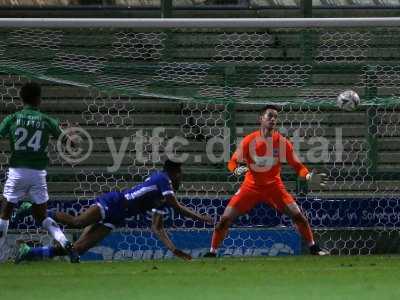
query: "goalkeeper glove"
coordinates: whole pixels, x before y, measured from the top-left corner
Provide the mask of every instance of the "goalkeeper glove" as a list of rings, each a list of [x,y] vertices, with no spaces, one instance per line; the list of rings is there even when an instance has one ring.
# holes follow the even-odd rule
[[[308,184],[311,188],[314,187],[323,187],[326,185],[328,178],[327,174],[323,173],[317,173],[317,172],[314,168],[311,173],[307,174],[306,179],[308,183]]]
[[[234,171],[233,173],[235,174],[233,175],[240,176],[244,174],[249,170],[248,167],[244,166],[239,166],[241,167],[237,167]]]

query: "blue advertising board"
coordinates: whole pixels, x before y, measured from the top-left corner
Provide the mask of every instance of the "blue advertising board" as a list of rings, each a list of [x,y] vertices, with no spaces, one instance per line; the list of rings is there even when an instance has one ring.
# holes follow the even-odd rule
[[[233,229],[223,244],[219,251],[220,256],[273,256],[296,255],[300,254],[301,248],[301,243],[300,238],[294,230],[288,229]],[[151,259],[172,258],[173,256],[171,252],[167,250],[161,242],[154,238],[151,232],[147,230],[133,230],[128,232],[118,232],[112,233],[107,237],[97,246],[89,250],[86,254],[82,256],[82,260],[141,259]],[[168,230],[171,238],[177,247],[192,255],[195,258],[202,257],[209,249],[212,232],[211,230],[195,230]]]
[[[400,199],[393,198],[389,199],[385,198],[365,198],[361,199],[347,198],[298,198],[298,202],[314,228],[338,228],[349,227],[360,228],[383,227],[400,228]],[[247,214],[239,218],[235,224],[237,227],[256,226],[271,227],[282,226],[291,226],[291,222],[289,218],[281,215],[274,210],[265,205],[259,205]],[[217,219],[221,216],[227,203],[227,200],[221,199],[199,198],[181,198],[180,201],[186,205],[203,213],[206,212]],[[166,208],[168,213],[165,217],[165,227],[180,228],[210,228],[213,226],[205,226],[204,223],[188,219],[176,213],[170,208]],[[79,201],[49,201],[49,208],[52,210],[64,211],[74,215],[78,214],[88,207],[93,202],[88,200],[83,200]],[[126,228],[149,228],[151,220],[151,214],[132,216],[126,220]],[[35,227],[32,217],[28,217],[23,220],[15,219],[9,228],[23,229]]]

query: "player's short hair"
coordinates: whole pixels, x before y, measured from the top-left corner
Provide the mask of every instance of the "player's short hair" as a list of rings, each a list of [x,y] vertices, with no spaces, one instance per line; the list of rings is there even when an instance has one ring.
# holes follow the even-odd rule
[[[20,90],[20,96],[25,104],[35,104],[37,101],[41,96],[41,87],[38,83],[34,82],[28,82],[23,85]]]
[[[164,167],[163,167],[165,171],[173,171],[171,172],[181,171],[181,166],[182,164],[178,162],[175,162],[171,160],[166,160],[164,163]]]
[[[275,105],[271,104],[268,104],[266,105],[261,109],[259,113],[261,114],[259,115],[263,115],[266,111],[266,110],[270,109],[274,110],[279,111],[279,107]]]

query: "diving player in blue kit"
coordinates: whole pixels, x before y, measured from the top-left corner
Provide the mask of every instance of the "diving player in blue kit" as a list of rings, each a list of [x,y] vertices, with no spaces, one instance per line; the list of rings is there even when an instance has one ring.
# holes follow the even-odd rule
[[[185,216],[212,224],[212,218],[207,215],[202,215],[184,206],[177,201],[175,196],[175,192],[179,187],[181,180],[181,164],[168,160],[164,164],[163,171],[156,171],[141,184],[136,185],[135,187],[118,192],[110,192],[102,195],[95,199],[95,203],[81,214],[77,216],[73,216],[63,212],[57,212],[54,217],[56,221],[72,228],[84,228],[83,232],[78,240],[74,243],[73,248],[76,254],[75,259],[71,259],[71,262],[79,262],[79,255],[81,255],[104,239],[112,230],[124,224],[125,219],[138,214],[152,211],[153,215],[151,228],[154,233],[175,256],[188,260],[190,260],[191,256],[176,248],[165,231],[163,225],[163,212],[158,209],[166,204],[179,213]],[[29,260],[68,255],[62,247],[44,247],[32,248],[25,244],[22,244],[16,258],[16,263],[25,260]]]

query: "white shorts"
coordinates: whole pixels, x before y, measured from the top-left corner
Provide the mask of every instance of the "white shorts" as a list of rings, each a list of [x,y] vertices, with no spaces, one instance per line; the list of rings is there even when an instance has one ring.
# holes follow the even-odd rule
[[[6,201],[13,203],[17,203],[22,199],[28,196],[33,203],[38,204],[42,204],[48,201],[49,197],[48,195],[46,177],[47,173],[46,170],[39,170],[23,168],[9,168],[6,182],[4,186],[3,196],[8,200]]]

